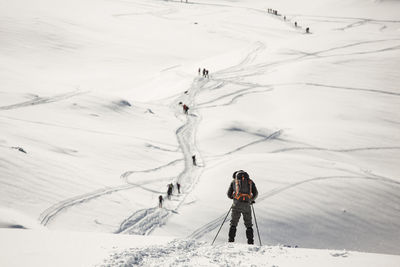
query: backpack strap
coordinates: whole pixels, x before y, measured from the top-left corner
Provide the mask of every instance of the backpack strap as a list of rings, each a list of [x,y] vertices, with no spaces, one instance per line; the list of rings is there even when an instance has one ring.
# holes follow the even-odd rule
[[[239,182],[237,178],[235,178],[235,198],[238,199],[239,199]]]
[[[250,198],[254,197],[253,196],[252,189],[252,185],[253,183],[251,179],[249,179],[250,188],[250,192],[249,192],[251,197]]]

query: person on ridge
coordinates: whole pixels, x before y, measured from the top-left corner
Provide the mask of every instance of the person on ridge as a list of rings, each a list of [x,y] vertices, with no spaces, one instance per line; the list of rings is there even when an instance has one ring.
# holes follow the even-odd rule
[[[233,180],[230,184],[227,194],[228,198],[233,199],[232,212],[230,224],[229,235],[229,242],[234,242],[235,237],[236,233],[236,228],[238,223],[242,213],[243,215],[244,223],[246,227],[246,235],[248,244],[254,244],[254,239],[251,209],[251,205],[254,203],[258,195],[258,191],[255,184],[249,177],[248,173],[242,170],[233,173]]]
[[[162,207],[163,200],[164,200],[162,195],[159,195],[159,208],[163,208]]]

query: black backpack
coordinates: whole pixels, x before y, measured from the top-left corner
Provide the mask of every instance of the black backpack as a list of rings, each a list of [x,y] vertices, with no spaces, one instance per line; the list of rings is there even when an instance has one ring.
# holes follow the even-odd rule
[[[238,200],[247,202],[251,200],[252,196],[252,181],[247,173],[243,171],[238,171],[235,176],[234,183],[234,198]]]

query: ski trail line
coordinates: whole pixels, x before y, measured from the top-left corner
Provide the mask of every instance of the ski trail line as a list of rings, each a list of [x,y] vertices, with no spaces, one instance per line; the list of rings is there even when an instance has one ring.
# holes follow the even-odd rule
[[[88,201],[102,196],[123,190],[127,190],[137,186],[133,185],[122,185],[115,187],[107,187],[85,194],[67,199],[63,201],[57,203],[47,209],[40,214],[39,220],[42,225],[47,226],[59,213],[68,208]]]
[[[27,101],[19,103],[0,107],[0,110],[9,110],[13,109],[26,107],[35,105],[46,104],[63,100],[65,100],[72,97],[86,93],[88,93],[77,90],[79,91],[75,91],[50,97],[37,97],[32,100]]]

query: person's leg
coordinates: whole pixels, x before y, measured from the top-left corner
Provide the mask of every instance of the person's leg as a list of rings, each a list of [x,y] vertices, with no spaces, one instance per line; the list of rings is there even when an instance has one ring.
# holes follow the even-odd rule
[[[241,211],[234,204],[232,208],[232,212],[230,224],[229,235],[229,242],[234,242],[235,237],[236,233],[236,228],[238,224],[239,220],[241,216]]]
[[[252,220],[251,207],[250,205],[246,203],[246,206],[243,207],[243,215],[244,223],[246,227],[246,235],[248,242],[248,244],[254,244],[254,237],[253,230],[252,225],[253,227]]]

